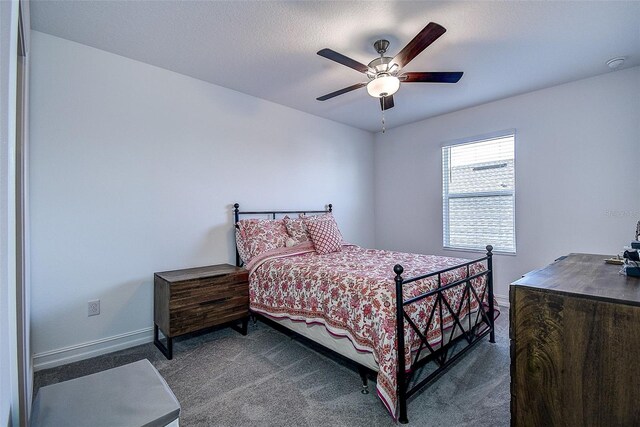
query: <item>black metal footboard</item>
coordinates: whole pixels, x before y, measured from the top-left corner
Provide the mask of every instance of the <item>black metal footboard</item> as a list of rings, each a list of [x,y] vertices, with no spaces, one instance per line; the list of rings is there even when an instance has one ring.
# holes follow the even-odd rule
[[[407,424],[407,400],[440,374],[468,350],[488,334],[490,335],[490,342],[495,343],[494,318],[495,320],[492,263],[492,245],[487,245],[487,256],[435,272],[406,279],[401,276],[405,269],[400,265],[395,265],[397,333],[398,368],[397,375],[398,397],[398,421]],[[427,334],[437,316],[440,324],[440,336],[444,344],[445,332],[442,318],[443,306],[451,315],[454,322],[449,338],[444,345],[436,349],[428,343]],[[407,313],[406,307],[432,296],[436,296],[425,327],[422,331]],[[403,294],[403,285],[436,276],[439,284],[437,288],[405,300]],[[411,353],[411,362],[410,372],[406,371],[405,334],[405,321],[421,340],[417,351]],[[442,286],[442,274],[465,266],[467,270],[466,277]],[[435,362],[436,369],[415,385],[410,386],[414,373],[428,362]],[[464,287],[458,307],[453,307],[444,295],[445,291],[457,286]],[[472,285],[472,281],[486,275],[486,285],[480,296]],[[487,262],[486,270],[470,275],[470,266],[485,261]],[[461,314],[466,299],[468,310],[468,328],[463,328]],[[472,324],[471,303],[475,300],[478,304],[478,311]],[[457,352],[450,351],[459,341],[466,341],[465,345]],[[487,295],[487,308],[482,304]],[[460,336],[455,336],[456,330],[460,330]],[[429,351],[421,357],[423,350]]]

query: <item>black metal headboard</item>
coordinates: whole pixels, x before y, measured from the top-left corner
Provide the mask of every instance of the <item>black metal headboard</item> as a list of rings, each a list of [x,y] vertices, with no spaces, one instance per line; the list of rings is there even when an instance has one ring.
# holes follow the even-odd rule
[[[234,203],[234,227],[238,228],[237,224],[239,220],[241,215],[268,215],[275,219],[277,215],[296,214],[313,214],[332,213],[332,204],[328,204],[324,210],[299,210],[277,211],[276,210],[270,211],[240,211],[238,203]],[[236,265],[241,266],[242,264],[236,244]]]

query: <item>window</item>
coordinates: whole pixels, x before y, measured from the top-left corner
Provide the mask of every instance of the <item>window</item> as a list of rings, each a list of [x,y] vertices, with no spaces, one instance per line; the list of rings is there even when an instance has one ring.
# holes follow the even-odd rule
[[[514,153],[515,131],[509,131],[487,137],[480,137],[442,147],[443,175],[443,244],[445,248],[476,250],[484,250],[487,244],[491,244],[497,252],[516,253],[515,232],[515,174]]]

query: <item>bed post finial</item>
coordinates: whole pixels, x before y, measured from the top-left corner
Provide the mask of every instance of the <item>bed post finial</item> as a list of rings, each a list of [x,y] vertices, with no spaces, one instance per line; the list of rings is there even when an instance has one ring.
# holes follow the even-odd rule
[[[393,269],[397,276],[400,276],[404,271],[403,266],[399,264],[396,264]]]
[[[492,255],[493,246],[491,245],[487,245],[486,248],[488,257],[490,255]]]
[[[332,210],[332,205],[330,202],[328,205],[328,210],[331,214]]]
[[[236,227],[239,220],[239,205],[240,204],[236,203],[233,205],[234,209],[234,224]]]

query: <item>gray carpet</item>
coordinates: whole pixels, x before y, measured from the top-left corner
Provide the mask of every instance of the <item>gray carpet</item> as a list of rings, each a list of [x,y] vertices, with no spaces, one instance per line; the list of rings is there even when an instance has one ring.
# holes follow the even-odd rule
[[[278,331],[259,321],[250,327],[246,337],[228,328],[184,336],[174,340],[174,358],[169,362],[151,343],[63,366],[37,372],[35,376],[34,395],[40,387],[104,370],[145,358],[149,359],[164,377],[182,406],[180,426],[391,426],[395,424],[375,394],[375,383],[370,382],[371,394],[360,394],[361,382],[356,369],[350,364]],[[496,344],[490,344],[486,338],[420,394],[408,402],[409,425],[424,426],[453,426],[480,425],[505,426],[509,424],[509,362],[508,311],[504,309],[497,322]]]

